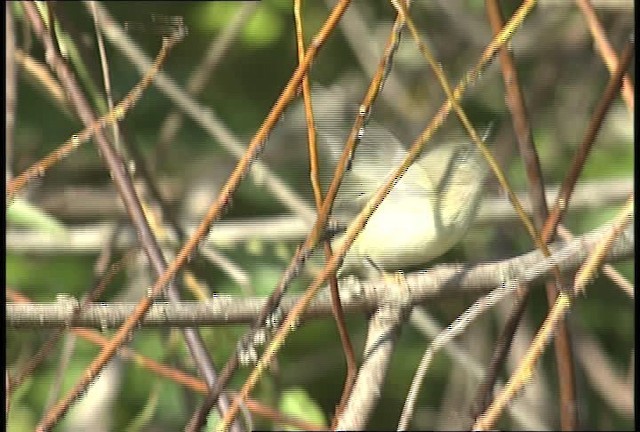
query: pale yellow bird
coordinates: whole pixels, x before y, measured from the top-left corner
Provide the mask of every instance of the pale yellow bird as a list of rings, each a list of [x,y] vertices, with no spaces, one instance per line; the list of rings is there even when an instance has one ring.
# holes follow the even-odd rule
[[[409,168],[374,212],[350,248],[339,271],[340,276],[351,274],[370,276],[372,270],[391,272],[421,266],[443,254],[461,240],[476,215],[489,171],[486,163],[471,139],[463,140],[428,143],[419,159]],[[388,130],[370,120],[336,198],[332,215],[340,225],[348,225],[382,184],[388,179],[407,154],[405,147]],[[327,153],[332,164],[321,171],[332,174],[333,166],[341,153],[348,133],[355,117],[357,107],[351,107],[341,101],[345,97],[335,90],[313,88],[312,96],[319,151]],[[304,123],[302,108],[297,108],[294,121]],[[335,249],[344,239],[338,235],[332,242]],[[323,174],[324,186],[328,185],[329,174]]]

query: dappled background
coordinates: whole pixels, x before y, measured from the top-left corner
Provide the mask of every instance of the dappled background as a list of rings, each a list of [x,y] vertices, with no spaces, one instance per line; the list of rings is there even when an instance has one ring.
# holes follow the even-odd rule
[[[140,154],[129,151],[132,170],[146,169],[175,216],[188,231],[199,221],[286,84],[297,64],[292,7],[288,0],[256,2],[103,2],[98,4],[125,33],[128,39],[104,37],[114,102],[120,101],[141,78],[140,54],[126,50],[133,43],[151,60],[160,48],[163,31],[180,20],[189,33],[170,54],[162,71],[183,89],[196,73],[205,78],[191,99],[204,119],[186,114],[174,97],[152,85],[120,124],[123,140]],[[136,301],[153,280],[143,253],[134,254],[135,238],[98,150],[90,141],[28,185],[22,196],[50,218],[40,223],[20,218],[7,221],[7,287],[37,302],[53,302],[60,292],[80,298],[98,279],[100,259],[114,262],[130,252],[121,271],[113,278],[99,301]],[[232,264],[224,267],[203,259],[196,262],[201,289],[184,293],[185,298],[222,293],[237,295],[266,295],[271,291],[312,221],[304,209],[313,209],[306,142],[279,138],[296,125],[286,111],[262,157],[271,171],[269,177],[253,170],[234,196],[230,210],[216,226],[208,244]],[[525,21],[511,42],[547,187],[553,190],[562,180],[610,75],[594,45],[583,15],[573,3],[545,1]],[[631,429],[633,425],[633,297],[600,277],[576,303],[568,321],[576,336],[578,410],[583,427],[598,429]],[[46,66],[42,46],[32,34],[18,3],[7,4],[17,51],[15,123],[7,137],[7,176],[17,175],[83,128],[54,79],[43,77]],[[332,415],[344,381],[345,365],[334,323],[329,317],[303,324],[290,338],[270,373],[252,396],[273,407],[282,407],[282,392],[298,388],[313,407],[297,414],[320,411],[326,420]],[[633,116],[619,97],[609,112],[577,188],[565,225],[577,235],[610,220],[633,189]],[[339,90],[344,101],[358,104],[378,62],[396,13],[387,2],[355,1],[312,65],[311,83]],[[125,360],[116,360],[107,385],[114,397],[100,405],[109,412],[110,430],[122,430],[138,421],[144,430],[167,431],[182,428],[200,397]],[[384,89],[372,111],[372,118],[409,146],[446,98],[411,38],[405,33]],[[411,14],[453,85],[473,66],[492,36],[481,1],[412,1]],[[440,353],[428,375],[412,426],[419,429],[455,429],[470,426],[470,404],[480,379],[471,364],[461,364],[448,353]],[[486,262],[519,255],[535,248],[495,182],[490,182],[478,220],[461,243],[437,262]],[[425,306],[432,320],[430,331],[407,325],[399,341],[377,412],[369,423],[371,429],[394,428],[416,366],[436,327],[447,327],[475,298],[446,298]],[[525,192],[526,182],[505,98],[498,62],[493,63],[461,102],[476,128],[497,125],[492,147],[515,191]],[[54,7],[59,22],[58,39],[90,99],[102,114],[108,112],[90,3],[58,2]],[[73,348],[61,345],[13,395],[8,430],[32,430],[48,403],[60,356],[74,348],[62,386],[66,392],[98,349],[80,339]],[[501,429],[558,428],[557,383],[553,354],[546,353],[533,381],[520,398],[527,411],[509,412],[498,425]],[[140,330],[130,346],[145,355],[196,373],[177,330]],[[506,300],[458,339],[473,364],[485,368],[495,339],[508,313],[511,300]],[[633,2],[592,2],[615,50],[619,52],[633,29]],[[535,286],[508,368],[517,362],[546,313],[544,287]],[[7,330],[7,366],[19,369],[45,339],[47,331]],[[242,326],[206,327],[201,331],[217,364],[223,364],[246,328]],[[316,1],[303,4],[306,44],[325,20],[331,1]],[[362,351],[367,317],[353,313],[347,320],[357,353]],[[466,139],[457,119],[451,115],[433,140]],[[275,177],[294,192],[295,201],[276,199],[269,186]],[[294,284],[294,290],[303,290],[322,262],[317,256]],[[632,261],[617,266],[633,283]],[[104,253],[114,232],[119,238],[110,255]],[[232,384],[237,388],[250,369],[242,369]],[[272,424],[258,417],[256,427],[265,428]],[[511,2],[505,2],[505,16],[512,14]],[[150,195],[139,183],[141,196]],[[321,423],[318,416],[306,420]]]

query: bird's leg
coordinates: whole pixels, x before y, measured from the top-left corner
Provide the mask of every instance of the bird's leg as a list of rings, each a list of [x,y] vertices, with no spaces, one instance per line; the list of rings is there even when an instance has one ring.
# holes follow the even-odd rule
[[[369,269],[374,270],[377,275],[382,277],[391,288],[389,295],[389,299],[400,304],[406,304],[409,299],[410,291],[408,283],[402,270],[397,270],[393,272],[388,272],[374,262],[371,257],[367,256],[366,260]],[[369,271],[369,275],[373,272]]]

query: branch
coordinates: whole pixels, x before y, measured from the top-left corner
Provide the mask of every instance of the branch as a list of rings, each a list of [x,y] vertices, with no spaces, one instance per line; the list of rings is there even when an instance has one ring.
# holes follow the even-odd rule
[[[502,284],[515,286],[519,283],[531,283],[544,280],[554,263],[563,273],[576,270],[590,254],[595,244],[609,232],[609,224],[574,239],[570,242],[557,242],[550,246],[553,255],[544,260],[540,251],[533,251],[526,254],[499,262],[494,261],[470,266],[455,264],[438,265],[426,270],[407,274],[406,281],[409,291],[409,300],[413,305],[429,300],[470,293],[480,295]],[[266,300],[258,297],[240,298],[229,296],[217,296],[208,302],[154,303],[140,325],[151,327],[188,327],[244,323],[251,324]],[[55,303],[39,304],[24,304],[8,303],[6,307],[6,325],[10,328],[68,327],[76,304],[73,299],[66,298]],[[389,283],[386,279],[359,281],[354,278],[345,278],[340,284],[342,302],[346,312],[374,310],[386,301]],[[73,323],[73,327],[91,327],[105,329],[118,327],[134,309],[134,304],[89,304]],[[630,225],[617,240],[607,258],[608,261],[624,260],[634,256],[634,228]],[[328,291],[326,287],[312,302],[303,318],[331,315],[331,304]],[[281,306],[285,316],[299,299],[298,295],[284,298]]]

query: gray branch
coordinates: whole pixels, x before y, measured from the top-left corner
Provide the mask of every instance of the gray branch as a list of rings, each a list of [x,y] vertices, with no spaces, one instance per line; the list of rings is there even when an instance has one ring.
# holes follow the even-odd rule
[[[409,289],[410,304],[416,304],[446,296],[454,296],[463,293],[481,295],[501,285],[514,285],[544,280],[554,264],[563,272],[574,272],[589,255],[599,240],[611,229],[606,225],[567,242],[558,242],[551,245],[552,256],[545,260],[540,251],[533,251],[526,254],[499,262],[482,263],[473,266],[452,264],[438,265],[424,271],[407,274],[405,279]],[[148,327],[189,327],[245,323],[251,323],[266,299],[255,297],[216,296],[207,302],[155,303],[141,324]],[[44,304],[28,303],[7,303],[6,308],[6,325],[10,328],[61,328],[71,326],[71,317],[77,305],[75,299],[62,296],[57,302]],[[385,279],[361,281],[351,277],[340,281],[342,303],[347,312],[374,310],[388,300],[389,282]],[[73,327],[90,327],[104,329],[119,327],[136,305],[128,303],[110,304],[92,304],[85,308],[73,323]],[[607,258],[609,262],[632,258],[634,254],[634,229],[632,223],[616,241]],[[303,318],[329,316],[331,312],[328,290],[324,289],[312,302]],[[287,315],[300,296],[288,296],[282,302],[282,312]]]

